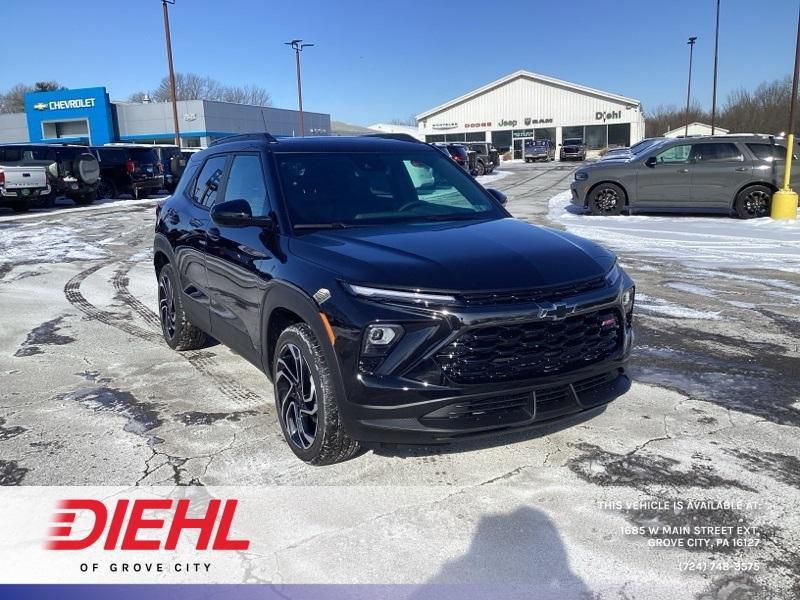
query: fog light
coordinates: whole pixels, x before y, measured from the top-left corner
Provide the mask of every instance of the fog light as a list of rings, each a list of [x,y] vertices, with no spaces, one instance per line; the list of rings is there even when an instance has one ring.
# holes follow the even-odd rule
[[[393,324],[374,324],[367,327],[364,336],[362,351],[362,355],[374,357],[387,355],[389,351],[397,342],[403,334],[403,330],[402,326]]]

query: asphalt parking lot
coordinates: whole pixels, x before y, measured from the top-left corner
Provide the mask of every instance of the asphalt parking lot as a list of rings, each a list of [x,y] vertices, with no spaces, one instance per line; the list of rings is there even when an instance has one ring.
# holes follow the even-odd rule
[[[629,248],[619,251],[620,260],[636,282],[643,302],[636,318],[637,345],[631,365],[633,388],[601,413],[583,415],[536,432],[443,448],[372,449],[344,464],[320,468],[300,463],[285,444],[275,417],[271,387],[261,372],[219,344],[177,355],[162,342],[156,312],[156,292],[150,252],[156,200],[114,202],[89,208],[36,211],[21,217],[0,213],[0,485],[47,486],[327,486],[332,493],[308,496],[322,503],[360,504],[375,489],[390,490],[380,501],[352,512],[342,506],[340,521],[332,525],[298,523],[295,540],[269,548],[272,557],[231,573],[232,580],[308,582],[311,556],[321,582],[557,582],[566,598],[795,598],[800,596],[800,521],[796,509],[800,476],[800,273],[791,270],[750,268],[746,248],[740,260],[712,270]],[[569,187],[575,165],[557,163],[504,165],[509,174],[486,181],[507,194],[513,215],[552,227],[549,199]],[[747,526],[746,535],[684,533],[682,526]],[[690,546],[689,539],[728,539],[728,544]],[[721,565],[713,569],[688,569],[689,564]],[[661,527],[661,534],[647,535],[647,527]]]

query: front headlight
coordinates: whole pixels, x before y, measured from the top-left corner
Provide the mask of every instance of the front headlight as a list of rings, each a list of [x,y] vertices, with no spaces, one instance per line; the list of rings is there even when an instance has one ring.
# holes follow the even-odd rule
[[[615,261],[611,269],[606,273],[605,278],[606,283],[609,287],[613,287],[618,281],[621,276],[621,271],[618,265]]]
[[[635,298],[635,286],[631,286],[631,287],[625,290],[623,294],[622,299],[623,309],[626,315],[632,312]]]
[[[577,181],[586,181],[588,178],[588,173],[580,170],[575,172],[574,179]]]
[[[455,297],[451,295],[430,293],[425,293],[418,290],[410,291],[406,291],[376,288],[351,284],[345,284],[345,287],[352,293],[357,296],[377,300],[386,300],[403,302],[407,303],[424,304],[430,303],[437,304],[453,304],[457,301]]]

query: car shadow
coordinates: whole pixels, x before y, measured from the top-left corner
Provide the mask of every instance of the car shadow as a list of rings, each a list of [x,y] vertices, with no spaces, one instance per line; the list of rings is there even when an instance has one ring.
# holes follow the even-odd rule
[[[530,429],[507,432],[500,431],[487,434],[483,437],[453,441],[441,444],[408,445],[400,444],[384,444],[368,447],[375,455],[399,458],[410,458],[434,455],[453,454],[482,450],[502,446],[510,445],[546,436],[581,424],[598,416],[604,412],[608,404],[594,408],[550,422],[545,422]]]
[[[548,600],[585,600],[592,597],[590,588],[571,570],[568,557],[558,530],[544,512],[529,506],[524,506],[507,513],[483,515],[478,523],[469,548],[465,554],[444,564],[439,571],[413,594],[409,595],[409,600],[462,600],[466,598],[491,598],[495,600],[527,599]]]

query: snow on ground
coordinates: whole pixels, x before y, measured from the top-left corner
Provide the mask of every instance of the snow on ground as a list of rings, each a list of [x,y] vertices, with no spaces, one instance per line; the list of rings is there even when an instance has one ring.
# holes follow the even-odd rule
[[[636,302],[637,310],[647,313],[675,318],[690,319],[717,320],[721,319],[720,312],[714,311],[700,310],[676,304],[660,298],[654,298],[641,293],[636,293]]]
[[[659,216],[641,215],[610,217],[585,215],[571,205],[570,191],[563,191],[549,200],[548,218],[562,225],[575,234],[592,239],[612,249],[679,262],[695,268],[734,267],[741,269],[772,269],[800,274],[800,222],[791,223],[774,221],[769,218],[742,220],[726,217],[671,215]]]
[[[486,186],[513,173],[510,171],[495,169],[491,174],[480,176],[475,177],[476,181],[482,184],[480,185]]]
[[[62,225],[51,225],[44,234],[41,227],[2,228],[0,236],[0,267],[22,261],[33,263],[51,263],[66,262],[76,260],[90,260],[103,258],[107,255],[106,251],[99,247],[103,243],[93,244],[81,239],[76,228]]]

